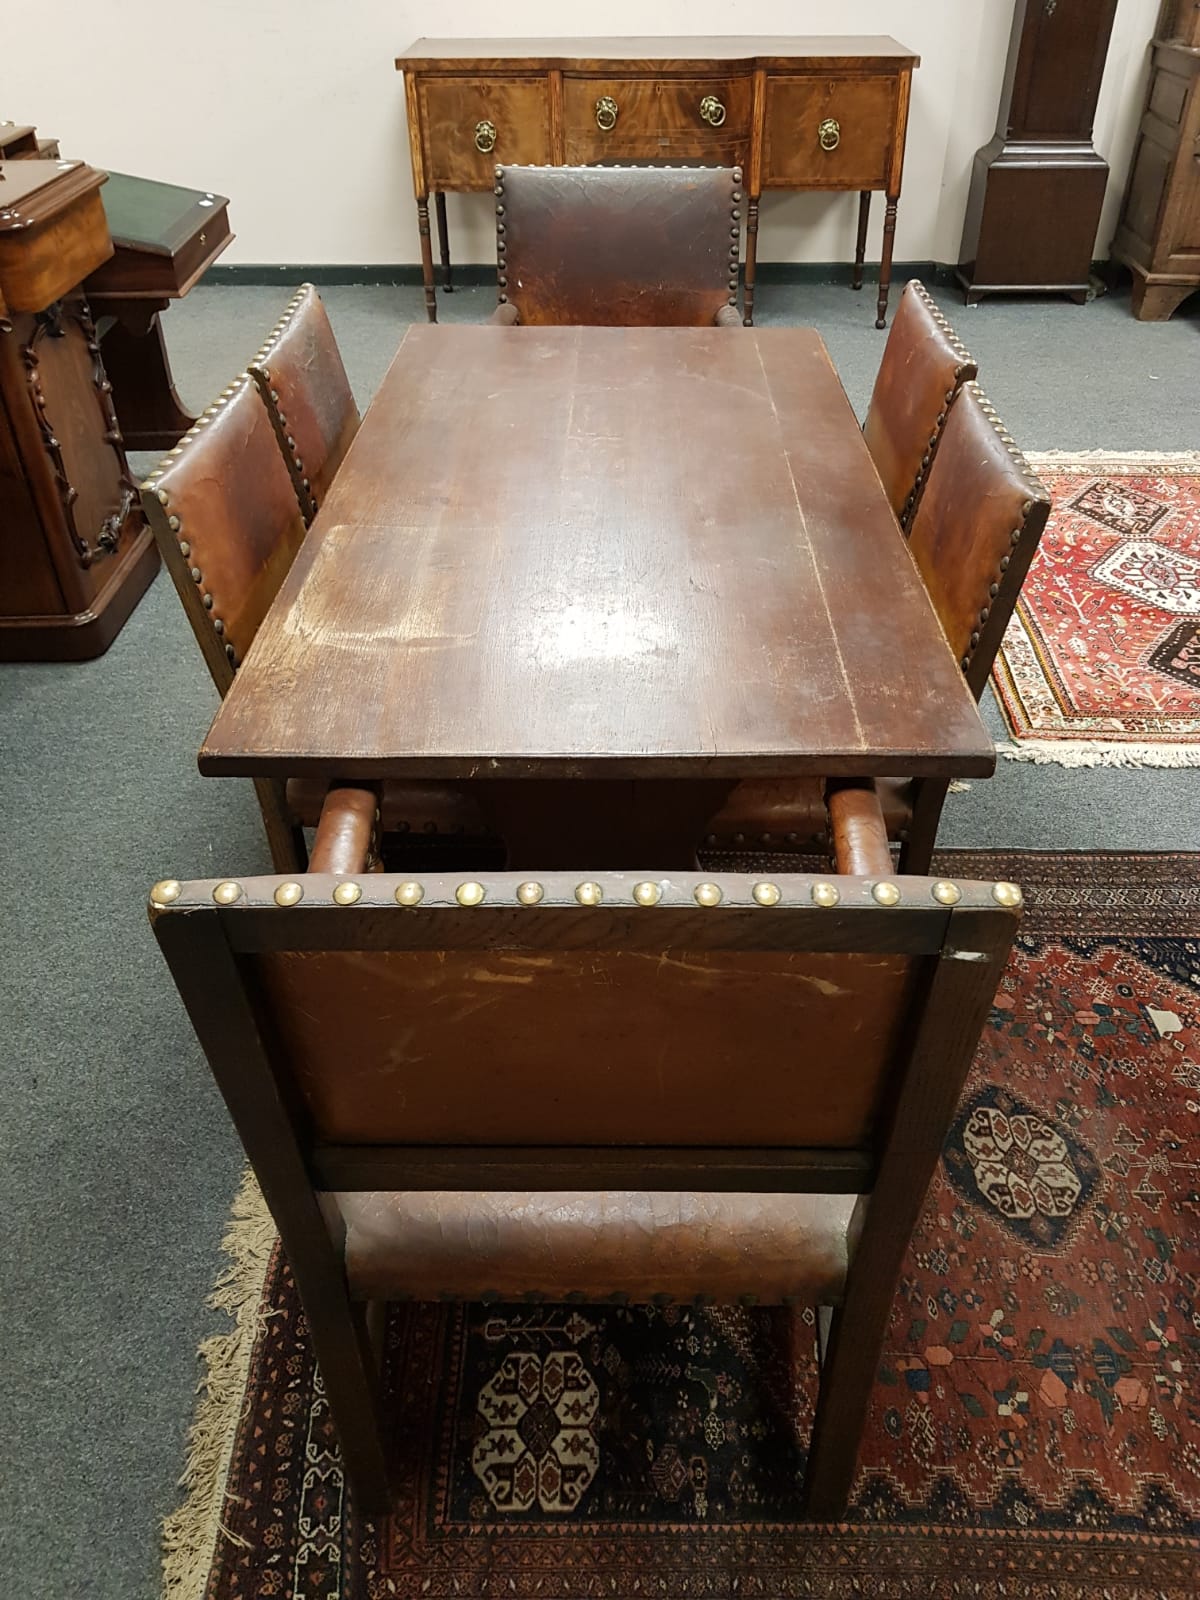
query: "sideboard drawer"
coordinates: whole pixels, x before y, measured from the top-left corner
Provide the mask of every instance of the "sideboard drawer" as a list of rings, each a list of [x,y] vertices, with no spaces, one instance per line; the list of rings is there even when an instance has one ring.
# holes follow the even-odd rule
[[[686,79],[564,77],[565,161],[574,165],[631,160],[689,161],[722,166],[744,163],[748,156],[753,85],[750,76],[715,76]]]
[[[884,187],[888,179],[899,98],[899,79],[887,76],[811,77],[776,78],[768,81],[764,149],[764,184],[792,188],[869,189]]]
[[[547,165],[551,161],[547,86],[544,78],[508,80],[464,79],[438,77],[420,80],[427,180],[430,189],[491,189],[496,164]]]

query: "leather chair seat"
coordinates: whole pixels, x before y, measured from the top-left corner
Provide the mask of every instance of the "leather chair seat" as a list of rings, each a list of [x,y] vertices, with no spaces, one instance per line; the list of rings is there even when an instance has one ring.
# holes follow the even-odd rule
[[[634,1302],[755,1300],[760,1303],[840,1303],[847,1271],[847,1230],[857,1197],[850,1195],[624,1192],[427,1192],[338,1192],[334,1197],[345,1225],[345,1264],[352,1296],[359,1299],[479,1300],[492,1297],[601,1300],[626,1297]]]
[[[710,849],[766,848],[783,853],[806,853],[826,848],[828,815],[825,807],[823,779],[772,779],[740,782],[721,809],[709,822],[703,845]],[[875,782],[889,838],[899,840],[910,824],[912,805],[912,779],[883,778]]]
[[[452,786],[384,781],[381,803],[381,829],[384,834],[444,834],[466,837],[490,838],[493,834],[475,804]],[[329,785],[319,779],[292,779],[286,784],[286,801],[289,814],[303,827],[317,827]]]

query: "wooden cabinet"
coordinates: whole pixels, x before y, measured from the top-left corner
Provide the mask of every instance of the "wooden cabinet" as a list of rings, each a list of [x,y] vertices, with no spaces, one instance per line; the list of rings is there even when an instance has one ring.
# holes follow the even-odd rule
[[[80,659],[106,650],[157,568],[158,554],[142,514],[137,488],[130,476],[92,310],[78,282],[112,256],[113,247],[98,194],[105,175],[79,162],[21,159],[0,164],[4,202],[0,209],[0,659]]]
[[[1017,0],[996,134],[976,155],[965,220],[957,275],[970,305],[990,294],[1012,291],[1066,294],[1081,304],[1088,298],[1092,260],[1109,169],[1092,144],[1093,123],[1117,0]]]
[[[1200,4],[1193,0],[1167,0],[1160,18],[1160,35],[1153,47],[1152,76],[1119,226],[1112,245],[1112,257],[1133,269],[1133,314],[1140,320],[1167,320],[1184,299],[1200,287]]]
[[[844,37],[501,40],[420,40],[395,61],[404,74],[427,315],[436,322],[436,296],[429,212],[430,195],[435,203],[445,290],[452,286],[444,193],[492,188],[495,164],[652,163],[743,167],[746,187],[744,318],[752,324],[760,198],[764,189],[857,191],[860,201],[853,287],[861,289],[871,194],[886,194],[876,326],[885,326],[912,74],[920,58],[889,37]]]

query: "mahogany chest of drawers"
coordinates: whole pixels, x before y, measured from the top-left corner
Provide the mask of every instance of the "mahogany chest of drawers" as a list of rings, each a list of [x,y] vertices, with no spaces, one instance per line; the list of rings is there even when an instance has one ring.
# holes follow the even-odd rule
[[[495,164],[570,165],[644,163],[742,166],[746,185],[744,319],[752,323],[760,198],[764,189],[853,191],[860,194],[854,287],[861,288],[871,195],[883,191],[885,206],[877,327],[885,324],[912,74],[920,58],[889,37],[419,40],[395,61],[404,78],[427,315],[436,321],[436,296],[428,204],[434,196],[445,288],[451,287],[444,193],[491,190]]]

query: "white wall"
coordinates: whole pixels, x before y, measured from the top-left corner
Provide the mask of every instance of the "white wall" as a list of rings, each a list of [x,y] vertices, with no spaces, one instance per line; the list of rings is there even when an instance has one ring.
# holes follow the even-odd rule
[[[105,166],[228,194],[236,237],[225,262],[297,264],[411,262],[419,259],[401,81],[392,58],[422,33],[470,35],[737,33],[891,33],[923,57],[914,81],[905,181],[896,240],[897,259],[953,261],[957,256],[973,152],[993,134],[1013,0],[824,0],[607,0],[604,5],[555,6],[550,0],[517,0],[500,15],[491,0],[460,0],[452,9],[385,0],[61,0],[51,24],[39,6],[9,7],[0,62],[0,114],[59,136],[65,153]],[[1120,203],[1144,91],[1147,50],[1160,0],[1120,0],[1097,117],[1096,145],[1113,167],[1096,253],[1105,256]],[[764,261],[839,260],[852,254],[856,201],[846,196],[766,196],[758,257]],[[449,199],[455,259],[480,262],[495,259],[490,196],[466,196]],[[882,203],[877,199],[870,247],[878,249]]]

